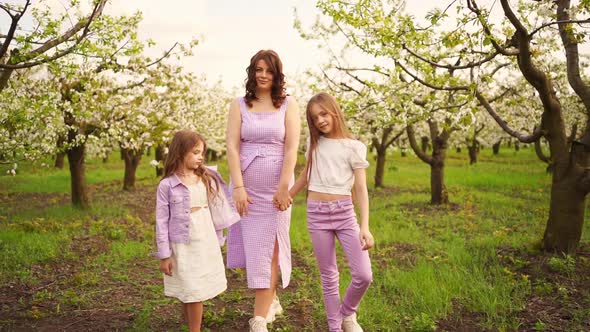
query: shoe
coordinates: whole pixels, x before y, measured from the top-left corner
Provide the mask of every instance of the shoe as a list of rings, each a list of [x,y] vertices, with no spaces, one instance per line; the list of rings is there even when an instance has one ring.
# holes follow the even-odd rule
[[[249,332],[268,332],[266,320],[264,317],[259,316],[255,316],[249,320]]]
[[[356,317],[356,313],[353,313],[353,314],[349,316],[345,316],[343,319],[342,326],[343,332],[363,332],[363,330],[359,324],[358,323]]]
[[[267,323],[273,323],[276,318],[276,316],[282,315],[283,311],[283,309],[279,301],[279,298],[275,295],[271,304],[269,308],[266,320]]]

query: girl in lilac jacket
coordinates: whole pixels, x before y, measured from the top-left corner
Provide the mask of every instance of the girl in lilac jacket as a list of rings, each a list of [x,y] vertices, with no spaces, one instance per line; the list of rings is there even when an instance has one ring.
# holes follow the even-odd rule
[[[200,331],[203,311],[203,302],[218,295],[227,288],[224,265],[220,247],[223,242],[221,230],[236,222],[240,219],[231,202],[225,184],[217,172],[203,165],[206,147],[203,137],[191,131],[183,130],[176,133],[173,137],[165,163],[165,174],[157,189],[156,216],[156,240],[158,252],[154,255],[160,259],[160,269],[164,274],[164,290],[166,296],[177,298],[182,304],[183,315],[191,331]]]

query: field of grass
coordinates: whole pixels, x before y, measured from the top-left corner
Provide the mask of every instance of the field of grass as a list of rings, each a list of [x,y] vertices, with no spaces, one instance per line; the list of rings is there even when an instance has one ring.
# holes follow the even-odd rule
[[[386,188],[376,190],[370,185],[371,229],[377,244],[371,251],[374,280],[359,309],[359,321],[366,331],[488,330],[493,331],[590,331],[590,211],[587,212],[580,250],[577,256],[553,256],[539,250],[548,211],[550,177],[532,149],[514,150],[505,148],[495,157],[489,148],[481,152],[478,164],[469,166],[466,153],[448,152],[446,184],[451,204],[443,206],[429,205],[429,167],[413,156],[401,157],[397,151],[388,158],[385,180]],[[69,206],[69,171],[35,165],[19,165],[17,176],[0,176],[0,300],[0,330],[184,331],[177,303],[164,297],[157,260],[149,256],[153,252],[155,191],[158,180],[146,156],[137,171],[138,187],[134,192],[122,192],[123,162],[113,155],[109,161],[90,160],[86,166],[92,204],[91,211],[79,211]],[[304,197],[301,193],[296,199],[292,217],[291,232],[294,268],[291,286],[278,292],[286,312],[268,330],[275,331],[325,331],[326,327],[318,273],[306,227]],[[210,331],[245,331],[252,310],[253,294],[247,290],[244,270],[227,270],[229,290],[206,304],[203,328]],[[342,293],[350,280],[344,256],[339,252]],[[225,161],[218,163],[222,172],[227,175]],[[367,178],[372,179],[373,167]]]

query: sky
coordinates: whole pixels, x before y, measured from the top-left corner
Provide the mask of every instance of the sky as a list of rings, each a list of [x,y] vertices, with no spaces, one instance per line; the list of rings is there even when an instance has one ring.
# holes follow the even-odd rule
[[[122,15],[141,11],[144,18],[139,27],[140,38],[154,40],[158,45],[148,53],[153,56],[159,56],[176,42],[187,43],[196,37],[201,41],[194,51],[194,56],[182,59],[183,67],[198,74],[204,74],[210,82],[221,79],[225,87],[243,89],[243,82],[246,76],[245,71],[251,57],[260,49],[273,49],[278,53],[282,60],[287,80],[303,72],[308,68],[317,68],[328,59],[317,47],[314,41],[307,41],[301,38],[297,30],[293,27],[295,7],[304,27],[309,28],[319,13],[314,0],[176,0],[172,1],[150,0],[111,0],[104,11],[108,14]],[[407,0],[405,9],[417,17],[423,17],[428,10],[449,3],[441,0]],[[7,17],[0,12],[0,33],[4,33],[8,26]],[[62,8],[69,0],[46,0],[54,3],[56,8]],[[499,2],[491,0],[481,0],[482,6],[488,3],[495,3],[495,10],[500,10]],[[24,0],[12,0],[6,2],[22,4]]]
[[[319,13],[314,0],[250,0],[246,1],[230,0],[178,0],[172,1],[150,0],[127,0],[125,1],[113,1],[106,12],[116,14],[131,13],[137,10],[143,11],[144,19],[140,26],[140,37],[150,38],[156,41],[160,52],[177,41],[187,41],[199,36],[200,44],[195,48],[194,57],[183,59],[182,66],[196,73],[204,73],[209,81],[222,80],[225,88],[237,87],[241,92],[246,74],[245,70],[251,57],[260,49],[273,49],[280,55],[287,80],[309,68],[318,68],[328,57],[318,49],[314,41],[307,41],[301,38],[298,31],[293,27],[295,7],[304,27],[310,27]],[[419,5],[414,1],[409,1],[408,9],[420,15],[426,12],[425,8],[434,8],[437,0],[421,0]]]
[[[171,46],[177,41],[186,43],[196,36],[200,41],[199,45],[195,48],[193,57],[185,58],[181,64],[186,68],[197,73],[204,73],[209,81],[221,79],[226,87],[237,87],[242,88],[250,58],[260,49],[274,49],[281,58],[286,75],[294,75],[318,64],[318,59],[322,56],[312,42],[304,41],[293,27],[294,15],[294,7],[298,8],[302,20],[311,22],[316,12],[314,1],[296,0],[253,0],[245,1],[217,0],[213,1],[203,0],[177,0],[173,1],[149,0],[128,0],[126,1],[113,1],[107,12],[115,14],[130,13],[136,10],[142,11],[144,18],[140,26],[140,37],[153,39],[158,45],[158,52]]]
[[[327,60],[327,56],[319,50],[314,41],[307,41],[301,38],[298,31],[293,27],[295,7],[304,27],[309,28],[319,13],[314,0],[176,0],[172,1],[150,0],[111,0],[105,9],[105,13],[114,15],[131,14],[140,10],[144,16],[139,28],[140,39],[153,39],[158,45],[147,53],[152,56],[159,56],[176,42],[187,43],[196,37],[201,41],[194,50],[194,56],[183,59],[181,65],[187,69],[198,74],[204,74],[210,83],[220,79],[226,88],[235,87],[242,91],[246,75],[245,70],[252,55],[262,49],[274,49],[281,58],[287,79],[302,73],[309,68],[317,68]],[[407,2],[407,10],[419,16],[423,16],[427,10],[441,4],[440,0],[411,1]],[[46,0],[53,4],[56,10],[64,9],[69,0]],[[0,33],[5,32],[8,26],[7,15],[0,15]],[[8,3],[23,5],[24,0],[9,0]]]

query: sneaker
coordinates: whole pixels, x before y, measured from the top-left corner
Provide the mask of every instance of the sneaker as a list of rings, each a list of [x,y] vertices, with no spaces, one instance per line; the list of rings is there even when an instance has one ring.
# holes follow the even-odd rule
[[[278,316],[283,313],[283,309],[279,301],[279,298],[275,295],[271,304],[269,308],[266,320],[267,323],[271,323],[275,320],[277,315]]]
[[[349,316],[345,316],[343,319],[342,326],[343,332],[363,332],[363,330],[359,324],[358,323],[356,317],[356,313],[353,313],[353,314]]]
[[[249,320],[249,332],[268,332],[266,320],[264,317],[259,316],[255,316]]]

